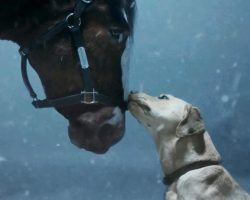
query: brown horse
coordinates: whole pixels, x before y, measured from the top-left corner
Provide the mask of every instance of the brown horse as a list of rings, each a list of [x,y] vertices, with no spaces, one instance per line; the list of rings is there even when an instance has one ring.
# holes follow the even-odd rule
[[[81,23],[80,34],[83,39],[89,65],[90,77],[95,90],[111,99],[115,99],[119,103],[109,105],[98,102],[93,104],[87,104],[79,102],[64,106],[52,106],[69,121],[69,127],[68,131],[71,142],[81,148],[97,153],[105,153],[108,149],[122,138],[125,128],[124,126],[125,120],[124,114],[125,110],[122,106],[124,101],[124,87],[122,79],[123,74],[122,65],[122,56],[126,47],[127,41],[132,32],[135,8],[135,4],[134,0],[83,0],[81,1],[88,4],[78,19]],[[84,89],[86,85],[86,80],[83,80],[80,65],[82,60],[78,58],[72,37],[67,28],[58,33],[52,38],[42,41],[42,44],[31,49],[27,57],[31,65],[38,75],[44,88],[47,99],[51,100],[71,95],[75,95],[81,93]],[[0,39],[5,40],[10,40],[22,47],[26,47],[32,45],[37,38],[50,30],[58,23],[64,21],[67,16],[74,11],[77,5],[81,0],[10,0],[1,3],[0,10]]]

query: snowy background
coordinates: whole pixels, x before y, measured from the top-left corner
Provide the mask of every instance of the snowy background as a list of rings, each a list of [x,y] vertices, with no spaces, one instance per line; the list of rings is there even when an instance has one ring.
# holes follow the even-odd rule
[[[208,129],[218,150],[222,156],[224,165],[249,193],[250,191],[250,115],[250,36],[250,0],[212,0],[208,1],[192,0],[162,0],[154,1],[138,0],[138,10],[130,73],[130,89],[135,89],[155,95],[164,92],[173,94],[186,100],[200,107]],[[127,113],[127,128],[125,138],[106,154],[101,156],[80,150],[70,144],[67,134],[67,121],[52,109],[36,110],[31,106],[29,96],[22,83],[19,66],[20,59],[17,51],[18,47],[13,43],[2,41],[0,45],[0,58],[1,62],[0,79],[0,200],[101,200],[155,200],[162,199],[165,188],[161,181],[163,175],[160,169],[153,141],[149,134]],[[42,95],[41,87],[37,78],[33,75],[32,81]]]

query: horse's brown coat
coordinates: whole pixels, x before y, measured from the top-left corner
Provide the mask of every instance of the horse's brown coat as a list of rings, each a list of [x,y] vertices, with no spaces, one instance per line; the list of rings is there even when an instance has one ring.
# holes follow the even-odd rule
[[[82,17],[83,25],[83,36],[91,70],[91,74],[96,90],[114,99],[118,99],[122,102],[124,98],[123,91],[121,61],[122,54],[126,46],[126,41],[132,31],[134,8],[132,0],[95,0]],[[0,11],[0,39],[10,40],[21,46],[26,45],[31,41],[46,31],[55,24],[66,17],[68,13],[72,12],[75,4],[75,0],[10,0],[1,4]],[[40,47],[35,49],[30,53],[29,58],[31,64],[38,74],[45,91],[46,96],[51,99],[68,95],[78,93],[84,88],[83,82],[80,73],[79,63],[69,34],[65,32],[60,34]],[[115,143],[121,139],[124,133],[124,110],[120,110],[121,112],[120,121],[106,126],[105,134],[102,135],[103,126],[111,120],[117,117],[116,107],[107,107],[103,105],[76,105],[56,109],[70,121],[69,131],[70,137],[73,143],[80,147],[96,153],[104,153]],[[118,41],[113,37],[109,29],[116,28],[123,32],[124,37],[122,41]],[[126,23],[122,15],[123,9],[127,15],[129,24]],[[92,116],[89,120],[82,116],[87,112]],[[92,140],[92,138],[97,138],[97,140]]]

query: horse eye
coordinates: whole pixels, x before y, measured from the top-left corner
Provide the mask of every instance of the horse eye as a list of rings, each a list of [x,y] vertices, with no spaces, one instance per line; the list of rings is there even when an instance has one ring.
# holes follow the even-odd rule
[[[169,100],[169,97],[166,95],[161,95],[157,98],[162,100],[164,100],[162,99]]]
[[[114,27],[110,28],[110,33],[112,37],[120,43],[123,41],[124,37],[123,30],[122,30],[118,27]]]

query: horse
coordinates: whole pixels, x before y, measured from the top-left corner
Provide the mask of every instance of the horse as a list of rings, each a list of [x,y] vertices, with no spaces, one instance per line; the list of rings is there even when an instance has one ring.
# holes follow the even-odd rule
[[[126,99],[124,79],[126,74],[125,69],[129,66],[122,66],[123,56],[130,38],[132,38],[135,10],[135,0],[10,0],[1,3],[0,10],[0,39],[12,41],[20,46],[22,76],[25,84],[33,100],[32,104],[37,108],[43,108],[52,107],[67,119],[69,123],[68,128],[68,132],[71,143],[82,149],[93,152],[97,154],[104,154],[115,144],[120,141],[124,134],[125,130],[125,123]],[[29,81],[27,71],[27,61],[37,73],[43,87],[46,98],[45,100],[40,100],[34,91],[32,85]]]

